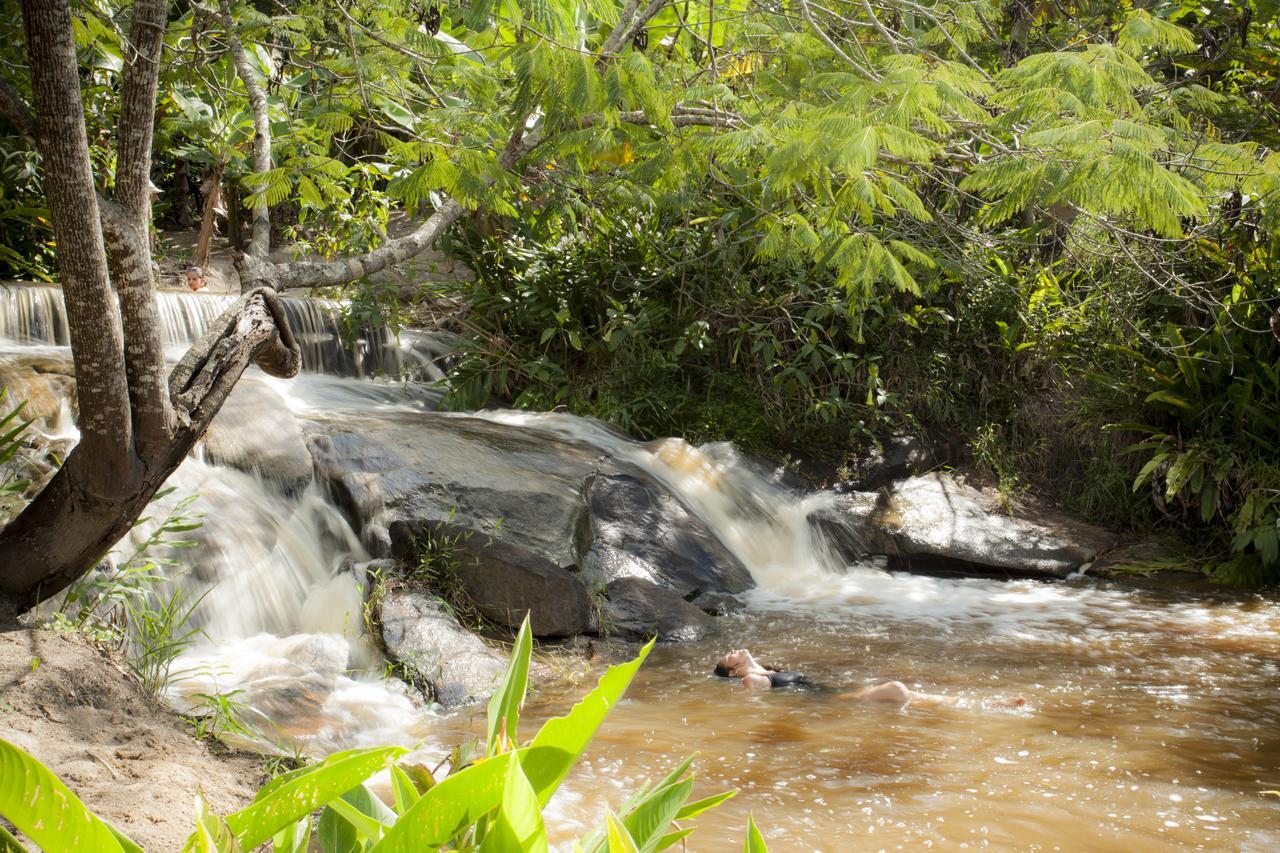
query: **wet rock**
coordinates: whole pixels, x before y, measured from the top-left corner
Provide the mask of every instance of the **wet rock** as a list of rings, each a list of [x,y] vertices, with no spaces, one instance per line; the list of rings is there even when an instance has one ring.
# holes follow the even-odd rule
[[[30,353],[6,353],[0,356],[0,387],[8,390],[0,405],[0,412],[7,413],[20,403],[25,403],[23,417],[34,421],[32,428],[45,433],[65,431],[72,426],[69,419],[74,411],[75,401],[74,367],[69,357],[55,352],[36,352]]]
[[[602,473],[591,479],[588,489],[592,545],[584,560],[583,573],[590,583],[608,585],[621,578],[639,578],[664,587],[683,600],[705,592],[741,592],[754,585],[750,573],[719,541],[712,532],[672,495],[653,480],[630,473]]]
[[[890,567],[924,572],[1065,577],[1075,572],[1115,545],[1116,537],[1109,532],[1050,510],[1028,506],[1016,507],[1011,514],[1001,514],[997,493],[965,485],[946,475],[934,474],[899,481],[877,492],[855,492],[839,496],[834,507],[810,517],[810,522],[823,533],[829,545],[843,558],[851,561],[869,554],[884,554],[890,557]]]
[[[644,471],[604,455],[591,445],[532,427],[450,415],[380,413],[375,416],[310,425],[309,445],[319,477],[352,521],[371,553],[415,562],[428,539],[445,540],[457,555],[457,578],[485,616],[503,625],[517,627],[527,611],[538,636],[564,636],[597,628],[588,594],[622,578],[639,578],[669,591],[682,603],[705,592],[737,593],[754,585],[749,572],[667,488]],[[638,602],[634,614],[645,612]]]
[[[477,637],[465,630],[438,600],[418,592],[390,592],[379,600],[378,613],[383,639],[388,655],[406,669],[412,680],[429,687],[431,698],[447,708],[488,698],[494,691],[505,669],[505,660]]]
[[[313,479],[313,464],[298,423],[283,398],[263,382],[245,376],[237,383],[208,429],[203,440],[206,460],[213,464],[231,467],[257,476],[288,494],[300,493]]]
[[[708,591],[700,594],[690,600],[691,604],[705,613],[715,616],[724,616],[739,612],[746,606],[743,600],[738,596],[728,593],[716,591]]]
[[[595,467],[598,455],[586,445],[539,432],[477,419],[443,415],[382,413],[361,422],[355,431],[348,420],[340,424],[319,424],[308,442],[319,474],[359,529],[373,521],[393,530],[396,520],[416,524],[445,523],[488,534],[531,551],[559,568],[577,565],[579,548],[587,531],[582,485]]]
[[[698,608],[667,589],[649,581],[633,577],[623,577],[608,583],[604,589],[608,600],[604,614],[606,632],[627,638],[643,640],[655,636],[661,641],[692,642],[702,639],[714,628],[715,620]]]
[[[484,617],[509,628],[518,628],[528,613],[532,632],[539,637],[564,637],[593,630],[591,607],[586,589],[577,575],[550,562],[535,552],[508,541],[453,525],[395,521],[390,528],[393,552],[400,559],[412,562],[417,556],[415,546],[429,537],[437,549],[446,550],[458,580],[467,596]]]

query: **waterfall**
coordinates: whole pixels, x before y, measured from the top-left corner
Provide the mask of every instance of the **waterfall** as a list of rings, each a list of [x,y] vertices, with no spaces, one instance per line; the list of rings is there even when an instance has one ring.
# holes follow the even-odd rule
[[[448,351],[449,343],[440,336],[406,335],[404,345],[393,331],[386,326],[360,329],[350,344],[343,334],[340,317],[342,304],[338,301],[285,297],[281,301],[288,321],[302,352],[303,371],[358,377],[378,375],[398,376],[408,367],[427,365],[427,378],[438,379],[443,375],[429,369],[433,361]],[[65,307],[60,288],[39,285],[0,284],[0,337],[25,345],[69,346],[70,340]],[[177,355],[201,337],[215,319],[235,301],[235,296],[175,291],[157,291],[157,301],[162,320],[164,344]]]

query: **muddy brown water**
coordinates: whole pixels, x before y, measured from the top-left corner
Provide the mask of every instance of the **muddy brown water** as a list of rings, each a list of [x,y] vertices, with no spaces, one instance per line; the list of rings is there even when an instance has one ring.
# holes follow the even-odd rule
[[[694,645],[657,647],[547,814],[560,844],[591,830],[607,807],[615,808],[646,778],[660,778],[685,755],[697,751],[698,796],[735,787],[737,797],[698,820],[688,848],[697,851],[740,850],[749,813],[760,825],[772,850],[983,849],[1046,850],[1276,849],[1280,844],[1280,799],[1262,792],[1280,787],[1280,610],[1269,598],[1087,589],[1054,591],[1068,601],[1101,599],[1101,613],[1063,625],[1047,613],[1034,625],[974,620],[943,624],[846,609],[839,618],[766,610],[731,618],[718,638]],[[828,690],[780,690],[751,695],[709,672],[719,652],[746,645],[764,662],[800,669]],[[899,678],[916,689],[958,697],[957,707],[899,707],[858,703],[839,698],[839,690]],[[445,740],[483,733],[483,711],[479,709],[439,721],[433,735]],[[525,712],[524,733],[551,716],[565,712],[577,693],[545,699],[535,695]],[[1043,594],[1034,582],[937,581],[1012,597]],[[984,697],[1025,696],[1026,710],[986,709]]]

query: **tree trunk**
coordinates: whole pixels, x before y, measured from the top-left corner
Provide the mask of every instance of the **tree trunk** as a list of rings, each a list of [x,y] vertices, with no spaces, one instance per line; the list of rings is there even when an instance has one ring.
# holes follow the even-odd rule
[[[124,348],[118,311],[110,284],[88,148],[75,47],[72,38],[69,7],[66,0],[22,0],[32,87],[51,219],[57,241],[57,263],[66,303],[71,347],[79,378],[77,385],[82,453],[89,458],[82,464],[100,492],[110,495],[110,484],[128,481],[135,475],[129,398],[124,368]]]
[[[257,290],[240,297],[166,377],[149,247],[151,211],[150,155],[155,102],[166,15],[165,0],[140,0],[134,5],[130,37],[131,60],[123,78],[116,203],[98,199],[91,172],[68,0],[23,0],[36,117],[31,135],[40,146],[77,377],[81,439],[50,482],[26,509],[0,533],[0,592],[25,608],[56,594],[93,567],[130,528],[160,487],[204,433],[244,370],[255,361],[267,372],[285,377],[297,374],[302,360],[273,289]],[[108,253],[119,293],[119,304],[112,298]]]
[[[202,221],[195,251],[192,260],[192,266],[200,269],[203,273],[207,274],[210,245],[215,230],[217,211],[222,202],[222,182],[223,166],[218,164],[203,183],[202,190],[206,188]]]

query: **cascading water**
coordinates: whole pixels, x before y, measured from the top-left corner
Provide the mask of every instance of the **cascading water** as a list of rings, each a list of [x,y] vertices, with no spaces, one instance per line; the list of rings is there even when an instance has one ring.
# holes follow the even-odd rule
[[[493,411],[473,414],[528,440],[571,440],[646,472],[664,485],[746,565],[756,582],[745,612],[723,619],[713,640],[658,648],[550,812],[553,834],[562,841],[590,827],[644,778],[662,775],[688,750],[702,749],[698,767],[706,791],[739,787],[739,798],[700,820],[696,850],[740,849],[741,828],[751,810],[776,850],[932,846],[1153,849],[1175,845],[1275,849],[1280,810],[1263,791],[1280,787],[1280,715],[1270,698],[1280,693],[1280,608],[1271,597],[1222,591],[1166,593],[1111,584],[945,579],[889,572],[874,564],[847,566],[808,518],[835,500],[830,494],[799,494],[725,444],[693,447],[678,439],[639,444],[594,421],[558,414]],[[175,701],[195,703],[200,693],[231,693],[267,741],[317,754],[378,741],[418,744],[435,759],[477,729],[477,712],[443,714],[419,707],[401,683],[381,678],[377,653],[365,636],[360,564],[368,557],[343,512],[314,484],[299,490],[285,480],[211,464],[198,451],[170,480],[176,490],[149,513],[159,519],[182,495],[197,494],[205,520],[194,549],[178,552],[190,569],[174,582],[201,601],[195,617],[207,636],[176,664]],[[291,309],[308,340],[310,374],[285,382],[253,372],[243,381],[273,389],[301,422],[441,421],[430,388],[352,379],[357,359],[334,354],[337,327],[323,304],[301,302]],[[0,360],[20,355],[26,366],[67,359],[63,316],[51,289],[7,288],[0,292]],[[723,649],[745,644],[769,661],[801,669],[834,690],[749,697],[708,672]],[[958,707],[907,710],[852,705],[836,698],[841,689],[890,678],[959,698]],[[192,340],[226,304],[224,298],[166,294],[166,339],[176,347]],[[534,698],[524,714],[529,726],[562,711],[577,689]],[[1020,713],[983,712],[981,698],[1012,693],[1026,695],[1030,708]],[[74,440],[65,403],[51,406],[46,431]],[[401,364],[389,337],[364,364]],[[282,437],[261,429],[242,436],[246,445],[273,447]]]
[[[442,378],[432,362],[448,354],[452,342],[442,337],[416,333],[404,335],[404,344],[388,327],[362,328],[348,345],[340,321],[337,301],[284,297],[281,301],[294,336],[300,346],[304,371],[344,376],[400,376],[409,368],[421,368],[430,379]],[[21,344],[68,347],[69,333],[61,291],[55,287],[21,284],[0,284],[0,338]],[[214,320],[236,300],[234,296],[168,291],[157,293],[165,345],[179,353],[202,336]]]

